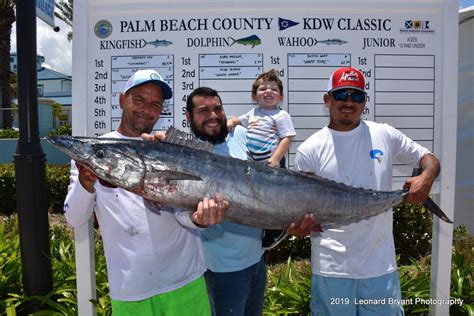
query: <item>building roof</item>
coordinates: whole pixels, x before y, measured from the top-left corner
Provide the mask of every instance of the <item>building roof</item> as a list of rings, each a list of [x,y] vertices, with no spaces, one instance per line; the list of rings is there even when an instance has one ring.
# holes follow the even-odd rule
[[[38,70],[37,75],[37,80],[54,80],[61,79],[68,80],[72,80],[72,77],[54,70],[44,67],[40,67],[42,68]]]

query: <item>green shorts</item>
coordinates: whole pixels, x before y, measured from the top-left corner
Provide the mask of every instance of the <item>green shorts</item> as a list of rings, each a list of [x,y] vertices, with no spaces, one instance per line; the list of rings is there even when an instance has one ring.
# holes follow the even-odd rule
[[[164,315],[168,316],[197,315],[195,316],[211,315],[210,305],[204,278],[202,275],[201,277],[184,286],[173,291],[157,295],[141,301],[122,301],[112,300],[112,315],[117,316],[128,316],[133,315],[148,316],[160,316]]]

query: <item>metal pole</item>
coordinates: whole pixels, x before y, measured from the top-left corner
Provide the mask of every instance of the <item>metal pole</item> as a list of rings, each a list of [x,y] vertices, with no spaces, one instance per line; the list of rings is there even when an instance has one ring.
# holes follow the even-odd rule
[[[19,117],[20,136],[14,157],[16,177],[17,207],[19,220],[20,240],[24,291],[27,296],[38,295],[45,295],[52,290],[52,272],[50,254],[48,212],[48,204],[45,171],[45,155],[40,144],[38,122],[37,83],[36,54],[36,10],[35,1],[29,0],[21,0],[16,3],[17,26],[18,87]],[[17,309],[19,314],[28,314],[40,309],[40,301],[33,301]]]

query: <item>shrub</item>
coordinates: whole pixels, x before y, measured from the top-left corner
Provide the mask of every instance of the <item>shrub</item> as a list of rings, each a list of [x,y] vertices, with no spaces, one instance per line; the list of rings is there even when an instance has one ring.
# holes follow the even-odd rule
[[[270,250],[265,252],[265,259],[267,264],[274,264],[283,263],[287,261],[290,257],[294,260],[308,259],[310,258],[311,248],[310,239],[309,237],[303,238],[297,238],[292,236],[286,238],[282,241],[274,248]]]
[[[19,138],[20,135],[18,130],[14,129],[0,129],[0,138]]]
[[[0,310],[5,310],[6,306],[13,300],[15,302],[15,298],[23,293],[21,282],[22,278],[21,267],[20,248],[20,244],[18,230],[18,221],[14,218],[9,218],[4,221],[0,220],[0,296]]]
[[[68,135],[72,135],[72,129],[71,125],[67,124],[60,126],[48,133],[48,136],[53,137],[51,136]]]
[[[419,259],[431,253],[432,225],[432,214],[423,207],[415,206],[407,204],[401,204],[395,207],[394,206],[393,225],[393,230],[396,252],[400,257],[400,263],[405,264],[410,263],[410,258]]]
[[[21,278],[21,267],[17,216],[0,219],[0,310],[6,311],[8,315],[15,315],[20,305],[32,299],[36,299],[43,303],[43,310],[36,315],[77,315],[77,297],[75,267],[74,244],[71,230],[61,226],[51,225],[50,230],[50,240],[54,290],[44,296],[25,297],[22,289]],[[289,259],[282,263],[268,266],[268,282],[265,292],[264,315],[308,315],[311,286],[311,271],[309,260],[296,261]],[[473,315],[474,307],[474,288],[473,283],[474,261],[474,236],[467,233],[465,226],[455,229],[452,266],[451,289],[451,298],[463,298],[463,305],[451,305],[450,310],[450,315],[458,316],[468,316]],[[402,296],[404,300],[417,297],[428,299],[430,287],[430,256],[417,260],[411,259],[411,266],[400,266],[399,270],[402,290]],[[97,300],[93,302],[97,309],[98,315],[111,315],[111,305],[108,293],[107,273],[102,241],[99,235],[95,230]],[[426,315],[429,309],[429,305],[417,304],[406,304],[404,307],[406,315]]]
[[[311,272],[310,264],[308,260],[298,261],[293,261],[289,257],[287,262],[271,266],[268,270],[268,281],[265,291],[264,308],[263,315],[310,315]]]
[[[62,213],[64,201],[66,197],[68,190],[70,170],[70,165],[68,164],[66,165],[47,165],[46,170],[46,180],[49,196],[49,211],[55,213]]]
[[[36,312],[35,315],[78,315],[77,302],[76,273],[73,234],[71,230],[63,225],[50,225],[50,238],[51,260],[53,276],[53,290],[45,296],[37,295],[25,298],[22,285],[20,252],[18,226],[18,221],[16,215],[6,218],[0,219],[0,310],[5,311],[9,315],[21,314],[21,306],[29,301],[34,300],[41,302],[41,311]],[[97,231],[94,235],[95,240],[96,262],[97,302],[94,302],[96,306],[98,315],[111,315],[111,303],[108,294],[108,287],[106,267],[102,241]]]
[[[462,299],[462,304],[454,304],[450,306],[450,315],[474,315],[474,284],[473,280],[474,272],[474,235],[469,235],[464,225],[454,229],[454,246],[452,252],[451,279],[450,292],[451,299]],[[430,255],[418,260],[411,259],[411,265],[408,265],[399,267],[400,280],[402,292],[402,297],[412,302],[417,298],[428,300],[430,297],[429,293],[430,287]],[[424,315],[429,313],[429,305],[420,303],[416,304],[404,304],[404,308],[407,315]]]
[[[474,315],[474,235],[470,235],[467,230],[466,226],[462,225],[454,230],[454,245],[452,257],[451,286],[451,297],[461,299],[463,300],[463,305],[461,306],[457,304],[450,306],[450,313],[453,315]]]
[[[16,184],[15,175],[15,171],[14,166],[11,162],[10,164],[0,164],[0,214],[2,213],[8,215],[12,214],[16,209],[16,189],[15,182]]]
[[[69,182],[69,175],[70,165],[65,165],[61,166],[55,165],[46,165],[46,185],[48,190],[49,202],[49,211],[55,213],[62,212],[64,200],[67,194],[67,189]],[[0,164],[0,214],[11,215],[16,209],[16,191],[15,166],[11,162],[10,164]]]

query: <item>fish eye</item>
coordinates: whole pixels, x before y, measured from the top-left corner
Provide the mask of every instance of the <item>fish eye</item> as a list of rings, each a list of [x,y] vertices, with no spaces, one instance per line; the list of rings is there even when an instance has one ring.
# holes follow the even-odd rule
[[[106,155],[104,150],[100,149],[95,152],[95,156],[98,158],[104,158]]]

